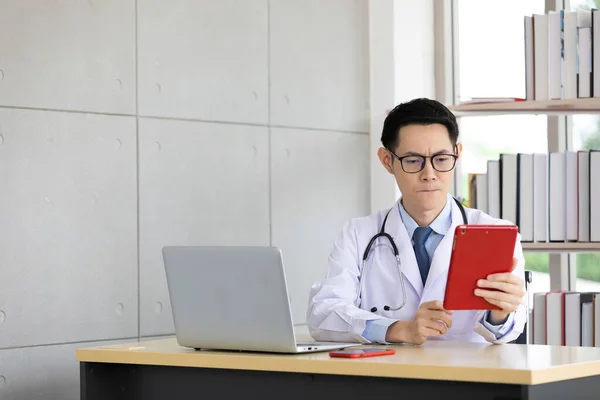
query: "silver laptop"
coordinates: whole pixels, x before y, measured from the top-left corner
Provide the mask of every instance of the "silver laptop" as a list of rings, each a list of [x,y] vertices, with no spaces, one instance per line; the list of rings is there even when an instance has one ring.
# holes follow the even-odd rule
[[[281,252],[277,247],[201,246],[165,246],[162,251],[174,321],[176,337],[181,346],[203,349],[296,353],[324,351],[359,345],[355,343],[312,342],[296,343]]]

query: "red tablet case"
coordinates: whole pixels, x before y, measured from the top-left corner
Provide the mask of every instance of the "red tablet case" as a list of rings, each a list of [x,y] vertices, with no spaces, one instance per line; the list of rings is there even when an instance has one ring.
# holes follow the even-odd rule
[[[479,279],[484,279],[491,273],[512,272],[514,252],[518,230],[518,226],[510,225],[458,225],[455,230],[444,301],[444,308],[451,310],[496,310],[500,308],[473,294]]]

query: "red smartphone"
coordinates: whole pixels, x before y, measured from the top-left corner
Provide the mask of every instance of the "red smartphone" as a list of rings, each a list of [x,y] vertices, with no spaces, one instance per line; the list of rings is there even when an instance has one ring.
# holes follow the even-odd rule
[[[496,310],[500,308],[473,294],[479,279],[485,279],[490,274],[508,272],[513,272],[513,260],[518,228],[514,225],[460,225],[455,228],[454,238],[443,305],[447,310]]]
[[[397,352],[393,349],[383,349],[372,348],[368,349],[347,349],[343,350],[333,351],[329,353],[330,357],[351,358],[371,357],[376,356],[388,355],[392,355]]]

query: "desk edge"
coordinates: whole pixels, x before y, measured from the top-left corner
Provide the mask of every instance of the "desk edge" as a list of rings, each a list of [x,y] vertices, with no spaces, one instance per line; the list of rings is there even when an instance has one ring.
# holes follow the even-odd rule
[[[77,362],[123,364],[225,369],[296,373],[307,373],[329,375],[340,375],[405,379],[443,380],[468,382],[526,385],[536,384],[562,380],[563,373],[554,374],[562,379],[545,380],[544,371],[520,370],[507,370],[495,368],[485,369],[478,367],[455,367],[424,365],[380,364],[370,364],[369,368],[360,367],[361,360],[311,360],[294,358],[290,355],[290,362],[286,363],[278,359],[261,358],[257,360],[247,357],[241,357],[234,355],[226,355],[183,353],[174,354],[164,353],[139,353],[108,349],[78,349],[76,355]]]

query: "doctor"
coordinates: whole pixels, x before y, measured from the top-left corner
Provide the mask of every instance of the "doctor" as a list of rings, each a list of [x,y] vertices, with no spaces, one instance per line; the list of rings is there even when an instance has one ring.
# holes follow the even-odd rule
[[[393,206],[366,217],[352,219],[346,223],[334,244],[325,278],[313,285],[310,293],[307,317],[309,331],[315,340],[368,343],[399,343],[422,344],[428,339],[499,343],[514,341],[523,330],[526,317],[524,273],[524,261],[519,234],[514,252],[514,269],[512,273],[491,275],[479,281],[475,294],[502,309],[490,311],[452,311],[444,309],[443,303],[454,231],[458,224],[509,224],[513,222],[496,219],[476,209],[463,208],[449,193],[456,161],[460,156],[463,147],[458,142],[458,127],[454,115],[439,102],[427,99],[417,99],[396,106],[384,121],[381,140],[383,145],[377,153],[384,168],[394,176],[402,196]],[[373,236],[381,232],[385,220],[383,231],[393,240],[398,252],[398,264],[391,241],[384,236],[377,237],[370,246],[362,274],[363,256]]]

